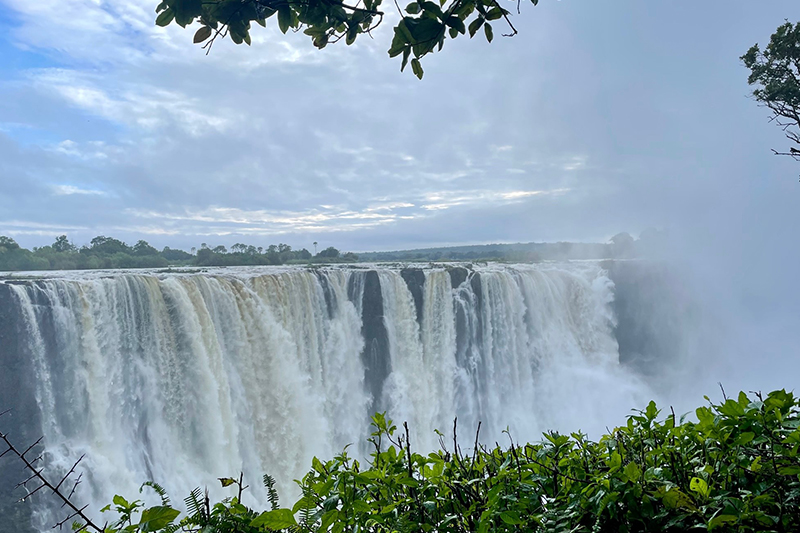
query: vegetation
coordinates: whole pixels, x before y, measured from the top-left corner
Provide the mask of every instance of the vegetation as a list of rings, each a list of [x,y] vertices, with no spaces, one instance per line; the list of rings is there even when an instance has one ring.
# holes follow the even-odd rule
[[[800,161],[800,23],[794,24],[787,22],[781,25],[771,37],[769,45],[762,51],[757,44],[752,47],[741,58],[747,68],[751,70],[747,83],[756,86],[752,94],[755,100],[769,109],[772,113],[770,120],[782,128],[786,136],[794,145],[786,153],[773,150],[774,154],[791,156]]]
[[[140,240],[132,246],[114,238],[103,236],[94,237],[88,245],[78,248],[63,234],[51,245],[28,250],[21,247],[10,237],[0,235],[0,270],[13,271],[137,268],[157,268],[171,266],[225,266],[248,265],[279,265],[289,263],[330,262],[353,262],[358,260],[358,256],[349,252],[342,255],[336,248],[330,247],[313,256],[306,249],[296,250],[285,244],[271,245],[265,248],[238,243],[233,245],[229,252],[223,245],[211,249],[204,243],[195,254],[167,247],[159,251],[144,240]]]
[[[194,35],[194,42],[209,50],[217,38],[229,36],[235,44],[251,44],[251,29],[253,22],[265,27],[274,14],[279,28],[284,34],[289,30],[301,31],[310,37],[314,46],[320,49],[331,43],[343,40],[350,46],[359,35],[370,34],[383,21],[382,0],[359,0],[352,5],[340,0],[162,0],[156,9],[156,25],[166,26],[174,22],[183,27],[198,21],[200,26]],[[390,57],[402,56],[401,70],[405,69],[410,59],[413,73],[421,80],[424,74],[419,60],[436,49],[441,50],[447,38],[455,38],[468,32],[471,38],[481,29],[488,43],[493,40],[494,32],[492,23],[501,19],[509,32],[503,36],[514,36],[517,32],[511,21],[511,12],[500,5],[497,0],[414,0],[402,9],[398,3],[394,3],[400,17],[388,53]],[[519,14],[520,3],[513,5]],[[539,0],[530,0],[535,6]]]
[[[609,243],[572,243],[568,242],[548,243],[535,243],[494,244],[442,247],[397,251],[359,253],[361,261],[496,261],[519,262],[561,261],[576,260],[643,257],[658,254],[665,244],[667,236],[665,232],[651,228],[642,232],[639,239],[634,239],[627,232],[613,236]]]
[[[625,233],[620,233],[611,238],[609,243],[529,243],[474,245],[354,254],[350,252],[343,253],[333,246],[317,251],[317,242],[314,243],[314,255],[306,249],[295,250],[287,244],[270,245],[265,248],[238,243],[228,248],[221,245],[211,248],[205,243],[191,253],[167,247],[160,251],[141,239],[133,247],[111,237],[97,236],[88,245],[78,248],[64,235],[58,237],[53,244],[29,250],[22,248],[11,238],[0,235],[0,271],[138,268],[158,268],[170,266],[227,266],[338,263],[396,261],[496,261],[515,262],[564,261],[580,259],[598,259],[643,257],[658,254],[666,240],[665,232],[651,228],[642,232],[638,240]]]
[[[345,452],[326,462],[314,458],[310,472],[298,482],[303,496],[290,508],[280,508],[272,478],[265,476],[271,508],[260,513],[241,504],[243,478],[220,478],[222,485],[235,489],[231,497],[212,505],[198,488],[185,499],[187,511],[182,517],[156,483],[146,483],[163,498],[159,506],[144,508],[141,502],[118,497],[104,510],[118,517],[106,526],[105,532],[170,532],[178,531],[237,532],[289,531],[296,532],[399,532],[422,531],[477,532],[543,531],[564,532],[682,532],[687,530],[793,532],[800,523],[800,402],[792,393],[780,390],[766,396],[739,394],[738,398],[696,409],[696,422],[677,418],[673,411],[664,417],[653,402],[595,443],[579,432],[567,436],[548,431],[541,443],[520,445],[509,438],[508,445],[482,446],[476,433],[474,449],[464,454],[454,433],[451,444],[440,434],[441,450],[426,455],[413,450],[407,426],[401,431],[382,415],[373,417],[374,432],[369,440],[374,450],[364,465]]]

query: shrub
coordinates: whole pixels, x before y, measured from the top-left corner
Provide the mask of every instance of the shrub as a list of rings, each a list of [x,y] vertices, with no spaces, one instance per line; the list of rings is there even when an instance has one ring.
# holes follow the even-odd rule
[[[509,437],[507,446],[477,446],[464,454],[455,437],[448,443],[440,432],[441,450],[427,454],[413,452],[406,425],[402,432],[380,413],[373,418],[374,432],[369,440],[374,450],[364,465],[344,452],[327,462],[314,458],[310,472],[298,482],[303,496],[290,508],[279,508],[270,477],[265,477],[273,509],[259,513],[240,504],[242,479],[221,478],[222,485],[238,488],[237,495],[211,506],[196,489],[186,501],[188,512],[182,519],[166,498],[160,506],[142,510],[141,504],[114,497],[114,505],[122,518],[106,531],[192,531],[403,532],[418,531],[481,532],[535,531],[574,532],[676,532],[697,529],[712,531],[795,531],[800,525],[799,403],[793,394],[782,390],[752,397],[740,392],[739,397],[696,409],[696,421],[661,414],[654,403],[628,417],[627,423],[594,442],[579,432],[568,435],[548,432],[540,443],[519,445]]]

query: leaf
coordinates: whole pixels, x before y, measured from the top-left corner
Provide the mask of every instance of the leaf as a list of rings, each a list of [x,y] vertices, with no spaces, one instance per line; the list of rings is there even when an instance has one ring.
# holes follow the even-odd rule
[[[637,463],[631,462],[626,465],[623,471],[625,478],[630,482],[634,482],[638,481],[641,477],[641,470]]]
[[[415,75],[421,80],[423,77],[424,73],[420,63],[418,59],[414,58],[411,62],[412,70]]]
[[[315,499],[309,496],[304,496],[296,502],[292,509],[293,514],[299,511],[307,509],[316,509],[316,504]]]
[[[731,515],[718,515],[710,520],[708,524],[708,530],[710,531],[714,529],[727,523],[735,523],[739,521],[738,517]]]
[[[469,31],[470,38],[474,37],[475,34],[480,28],[483,24],[485,19],[481,17],[479,17],[470,24],[468,29]]]
[[[693,477],[690,482],[690,490],[699,494],[706,498],[710,495],[710,490],[706,481],[702,479],[697,477]]]
[[[612,453],[607,461],[607,464],[611,472],[612,472],[620,468],[622,464],[622,459],[619,453],[615,451]]]
[[[279,27],[281,32],[285,34],[288,30],[291,24],[292,18],[291,8],[287,5],[281,5],[278,10],[278,21]]]
[[[394,57],[400,54],[410,50],[410,49],[403,33],[397,26],[394,30],[394,37],[390,48],[388,51],[389,57]]]
[[[274,530],[278,530],[297,526],[297,523],[291,510],[285,509],[276,510],[265,512],[254,519],[250,524],[251,527],[263,527]]]
[[[346,44],[349,45],[353,44],[356,39],[358,33],[358,29],[359,29],[357,24],[353,24],[348,27],[346,39]]]
[[[236,483],[237,483],[235,479],[229,478],[218,478],[221,483],[222,487],[227,487]]]
[[[446,21],[446,25],[458,31],[459,33],[464,34],[466,30],[465,26],[462,20],[456,16],[450,16]]]
[[[161,12],[156,19],[156,26],[164,27],[168,25],[174,20],[175,14],[171,8],[167,8],[167,9]]]
[[[493,32],[490,24],[486,23],[484,26],[485,35],[488,42],[491,43],[493,39]]]
[[[653,420],[658,416],[659,412],[655,402],[651,400],[648,405],[646,409],[645,413],[648,419]]]
[[[684,508],[694,510],[695,507],[690,497],[681,491],[675,488],[671,488],[671,489],[663,493],[662,499],[666,507],[672,509],[677,509]]]
[[[130,504],[123,497],[119,495],[115,495],[112,500],[114,504],[118,506],[126,509],[130,507]]]
[[[406,6],[406,12],[410,14],[418,14],[421,10],[420,4],[416,2],[412,2]]]
[[[410,48],[405,48],[403,52],[403,57],[401,67],[401,71],[402,73],[407,65],[411,50]]]
[[[504,512],[500,514],[501,520],[507,524],[512,525],[518,525],[524,523],[519,517],[517,513],[508,512]]]
[[[407,17],[404,21],[412,38],[414,43],[425,43],[437,39],[444,28],[444,25],[433,19],[413,19]]]
[[[490,10],[489,10],[486,16],[486,19],[490,21],[496,20],[502,17],[503,16],[503,12],[502,11],[499,7],[496,7]]]
[[[330,526],[338,517],[339,511],[334,509],[327,512],[322,516],[321,523],[320,531],[327,531]]]
[[[174,519],[178,517],[180,513],[178,510],[165,506],[158,506],[143,510],[139,525],[140,532],[151,532],[161,530],[171,523]]]

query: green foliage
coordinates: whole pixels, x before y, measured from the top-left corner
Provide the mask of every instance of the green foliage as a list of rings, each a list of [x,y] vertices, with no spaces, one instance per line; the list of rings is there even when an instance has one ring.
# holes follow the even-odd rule
[[[359,257],[351,252],[341,255],[337,249],[330,247],[322,251],[315,259],[307,249],[295,250],[287,244],[270,245],[267,249],[239,243],[234,244],[229,251],[224,245],[217,246],[212,249],[204,244],[196,255],[180,250],[166,247],[160,252],[143,239],[130,246],[115,238],[100,236],[93,238],[90,245],[78,249],[62,234],[52,245],[30,250],[21,247],[10,237],[0,236],[0,271],[22,271],[55,270],[136,268],[160,268],[172,265],[214,266],[277,265],[292,263],[325,262],[355,262]]]
[[[797,147],[790,147],[789,152],[780,155],[790,155],[800,161],[800,23],[794,24],[787,22],[781,25],[771,37],[769,45],[762,51],[757,43],[740,58],[751,72],[748,78],[748,84],[756,86],[752,94],[755,100],[769,108],[773,114],[771,119],[783,129],[786,135]]]
[[[325,258],[338,258],[340,255],[340,251],[334,247],[328,247],[317,254],[318,257]]]
[[[162,0],[156,9],[156,25],[166,26],[174,22],[183,27],[198,21],[200,28],[194,33],[193,42],[210,49],[217,37],[229,36],[235,44],[251,44],[251,31],[253,22],[265,27],[269,19],[275,15],[280,32],[301,31],[311,38],[313,45],[319,49],[343,39],[347,45],[353,44],[359,35],[368,34],[382,22],[385,12],[381,10],[382,0],[364,0],[351,5],[338,0]],[[401,70],[405,69],[411,56],[412,71],[420,80],[424,75],[419,59],[437,49],[441,50],[447,38],[455,38],[466,33],[468,24],[471,38],[482,25],[488,42],[494,38],[490,22],[503,18],[510,31],[508,37],[517,33],[510,20],[511,12],[500,6],[497,0],[415,0],[402,9],[395,3],[400,16],[388,53],[390,57],[402,56]],[[535,6],[539,0],[531,0]]]
[[[663,418],[653,402],[595,443],[579,432],[568,435],[548,432],[541,443],[518,445],[509,437],[509,446],[477,447],[465,455],[454,437],[451,449],[441,440],[442,449],[427,455],[413,451],[408,437],[380,413],[373,418],[374,432],[369,440],[375,450],[364,466],[344,452],[327,462],[314,458],[310,472],[298,482],[303,495],[290,509],[278,507],[271,477],[265,479],[274,508],[259,514],[239,504],[239,497],[229,498],[211,507],[198,488],[187,499],[188,515],[179,521],[177,511],[164,505],[141,511],[140,504],[115,497],[114,505],[121,518],[107,531],[202,531],[385,532],[437,531],[470,532],[553,531],[558,532],[735,531],[792,532],[800,522],[800,401],[784,390],[752,398],[741,392],[738,397],[696,409],[697,421],[678,420],[674,413]],[[241,489],[241,481],[223,477],[231,481]]]

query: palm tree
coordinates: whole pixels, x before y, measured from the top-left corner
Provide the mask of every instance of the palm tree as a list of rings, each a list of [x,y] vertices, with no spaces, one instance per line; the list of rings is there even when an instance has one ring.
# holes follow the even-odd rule
[[[319,242],[315,241],[313,243],[315,250],[315,255],[317,255],[317,247],[318,243]]]

